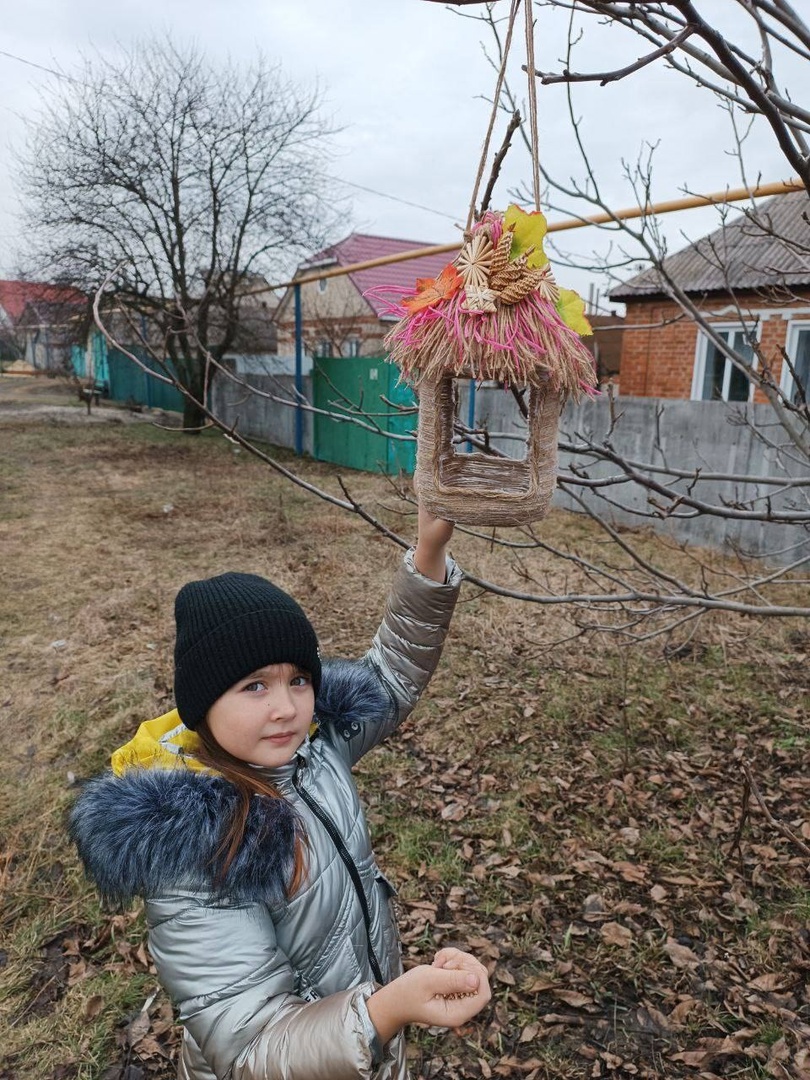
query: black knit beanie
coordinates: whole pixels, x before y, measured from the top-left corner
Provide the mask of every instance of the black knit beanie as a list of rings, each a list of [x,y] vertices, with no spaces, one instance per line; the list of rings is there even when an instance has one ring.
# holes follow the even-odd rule
[[[194,731],[215,701],[239,680],[262,667],[279,663],[295,664],[311,676],[314,690],[317,696],[321,677],[321,662],[316,634],[303,609],[286,593],[258,575],[231,572],[213,578],[190,582],[181,588],[175,600],[176,639],[175,648],[175,700],[183,725]]]

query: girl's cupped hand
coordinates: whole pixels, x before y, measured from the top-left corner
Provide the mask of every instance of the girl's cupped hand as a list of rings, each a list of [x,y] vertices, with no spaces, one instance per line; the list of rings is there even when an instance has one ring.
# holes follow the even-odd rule
[[[491,994],[486,968],[469,954],[456,949],[444,949],[437,953],[431,965],[418,965],[376,992],[368,1001],[369,1014],[382,1041],[387,1042],[404,1024],[413,1023],[444,1027],[459,1027],[479,1013],[490,1002]]]

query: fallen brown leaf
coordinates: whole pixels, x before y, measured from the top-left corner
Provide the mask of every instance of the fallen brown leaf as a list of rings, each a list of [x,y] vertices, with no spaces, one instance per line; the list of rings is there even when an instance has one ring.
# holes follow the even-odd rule
[[[600,929],[600,935],[602,939],[606,944],[622,948],[626,948],[630,946],[633,940],[633,935],[630,929],[616,922],[607,922]]]
[[[541,1029],[541,1025],[538,1023],[533,1023],[524,1027],[521,1033],[518,1041],[522,1044],[528,1043],[534,1041]]]
[[[104,998],[100,995],[94,995],[87,1000],[84,1009],[84,1018],[88,1021],[95,1019],[102,1011],[104,1007]]]
[[[772,992],[782,990],[788,985],[784,975],[780,975],[776,973],[766,973],[748,982],[747,986],[751,989],[767,992]]]
[[[594,1004],[594,998],[573,990],[554,989],[553,996],[574,1008],[583,1008]]]
[[[626,861],[619,861],[611,863],[611,868],[617,873],[626,881],[641,884],[645,882],[647,875],[647,870],[644,866]]]
[[[687,1018],[699,1003],[695,998],[687,998],[676,1005],[671,1011],[668,1018],[670,1024],[674,1027],[679,1027],[683,1025]]]
[[[146,1036],[150,1028],[150,1019],[147,1012],[141,1011],[137,1015],[127,1026],[124,1033],[125,1040],[125,1044],[134,1047]]]
[[[675,966],[681,968],[694,968],[700,964],[700,958],[689,948],[680,944],[670,937],[664,945],[664,950],[668,955]]]

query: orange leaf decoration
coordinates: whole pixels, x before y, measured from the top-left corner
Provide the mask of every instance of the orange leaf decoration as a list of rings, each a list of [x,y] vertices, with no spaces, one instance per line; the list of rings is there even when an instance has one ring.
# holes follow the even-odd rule
[[[436,279],[421,278],[416,280],[416,295],[402,300],[402,305],[410,314],[414,314],[426,308],[431,307],[450,299],[459,289],[463,283],[463,279],[454,265],[450,263],[442,271]]]

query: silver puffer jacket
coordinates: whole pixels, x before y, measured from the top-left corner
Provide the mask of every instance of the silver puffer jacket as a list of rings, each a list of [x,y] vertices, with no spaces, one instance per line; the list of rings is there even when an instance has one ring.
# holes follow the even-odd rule
[[[366,656],[358,662],[326,661],[316,709],[319,728],[287,766],[265,771],[285,797],[281,800],[253,799],[243,844],[220,887],[215,884],[221,824],[233,803],[234,789],[221,777],[184,768],[130,770],[122,776],[107,774],[87,784],[72,813],[71,830],[88,872],[106,898],[121,901],[136,895],[145,896],[150,948],[162,983],[176,1004],[184,1030],[178,1080],[403,1080],[407,1076],[403,1035],[380,1047],[365,1004],[377,985],[401,974],[400,954],[391,909],[392,889],[377,867],[350,768],[409,714],[437,665],[460,586],[461,572],[448,560],[447,584],[438,584],[416,572],[410,551],[393,582],[383,621]],[[305,885],[288,901],[283,888],[289,879],[295,830],[304,827],[308,867]]]

